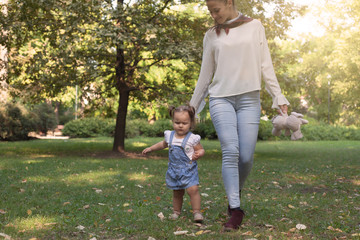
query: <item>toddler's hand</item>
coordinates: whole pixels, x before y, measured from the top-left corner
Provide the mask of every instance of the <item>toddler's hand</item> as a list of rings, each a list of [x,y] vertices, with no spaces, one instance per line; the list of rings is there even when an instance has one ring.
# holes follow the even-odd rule
[[[197,160],[201,157],[199,153],[198,152],[194,152],[194,154],[192,156],[192,160],[196,161]]]
[[[150,147],[145,149],[142,151],[142,154],[145,155],[150,152],[152,151]]]

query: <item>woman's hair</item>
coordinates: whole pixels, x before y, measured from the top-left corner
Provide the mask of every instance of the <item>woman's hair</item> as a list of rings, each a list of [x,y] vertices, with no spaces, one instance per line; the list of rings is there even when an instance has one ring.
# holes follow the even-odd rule
[[[169,108],[169,113],[171,118],[173,119],[176,112],[186,112],[188,113],[190,118],[191,128],[192,130],[195,126],[195,108],[189,105],[182,105],[177,107],[171,106]]]
[[[227,0],[205,0],[206,2],[211,1],[218,1],[226,3],[225,4],[229,1]],[[232,0],[232,5],[235,6],[235,0]]]

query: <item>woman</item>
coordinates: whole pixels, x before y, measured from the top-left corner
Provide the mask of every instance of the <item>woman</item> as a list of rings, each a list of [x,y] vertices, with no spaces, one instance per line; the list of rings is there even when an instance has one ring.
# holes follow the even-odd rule
[[[225,224],[225,231],[238,229],[245,214],[240,207],[240,194],[253,163],[253,156],[257,139],[260,117],[260,99],[261,79],[264,79],[266,89],[273,98],[273,108],[277,108],[287,114],[288,101],[282,94],[273,67],[264,29],[260,21],[246,17],[236,10],[233,0],[206,0],[207,7],[212,17],[215,21],[215,26],[206,32],[203,42],[203,56],[201,69],[198,81],[191,100],[189,104],[195,108],[198,114],[205,105],[204,99],[209,94],[210,98],[209,102],[210,114],[222,147],[222,176],[229,203],[228,211],[230,218]]]

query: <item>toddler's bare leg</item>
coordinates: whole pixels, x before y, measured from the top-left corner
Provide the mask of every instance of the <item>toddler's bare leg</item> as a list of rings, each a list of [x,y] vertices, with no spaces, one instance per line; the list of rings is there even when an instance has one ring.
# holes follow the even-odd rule
[[[180,215],[183,202],[183,198],[185,191],[185,190],[181,189],[183,190],[174,190],[173,193],[173,210],[176,214]]]
[[[193,186],[192,186],[187,189],[186,188],[188,195],[189,193],[191,205],[193,210],[193,213],[200,212],[201,204],[201,198],[199,192],[198,186],[197,185]]]

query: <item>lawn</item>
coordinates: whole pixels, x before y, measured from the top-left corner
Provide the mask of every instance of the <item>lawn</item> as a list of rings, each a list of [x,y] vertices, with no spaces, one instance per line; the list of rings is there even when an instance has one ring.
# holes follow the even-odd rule
[[[308,142],[303,141],[293,142],[289,141],[259,142],[256,149],[254,166],[242,195],[242,206],[246,213],[243,226],[237,232],[227,233],[222,232],[221,224],[225,222],[227,203],[221,176],[221,154],[218,141],[201,141],[207,153],[199,162],[200,189],[202,196],[202,208],[205,218],[204,225],[197,225],[192,222],[191,206],[187,195],[181,218],[175,221],[168,220],[172,205],[172,192],[166,188],[164,177],[167,167],[167,150],[152,153],[148,159],[138,154],[143,148],[160,140],[160,138],[144,138],[130,139],[126,141],[127,150],[134,153],[122,156],[111,153],[112,138],[95,138],[94,139],[38,140],[23,142],[0,142],[0,240],[9,236],[13,239],[190,239],[360,239],[359,219],[360,201],[359,185],[360,149],[360,141]],[[188,231],[185,235],[174,235],[178,231]],[[158,217],[162,212],[166,219]]]

